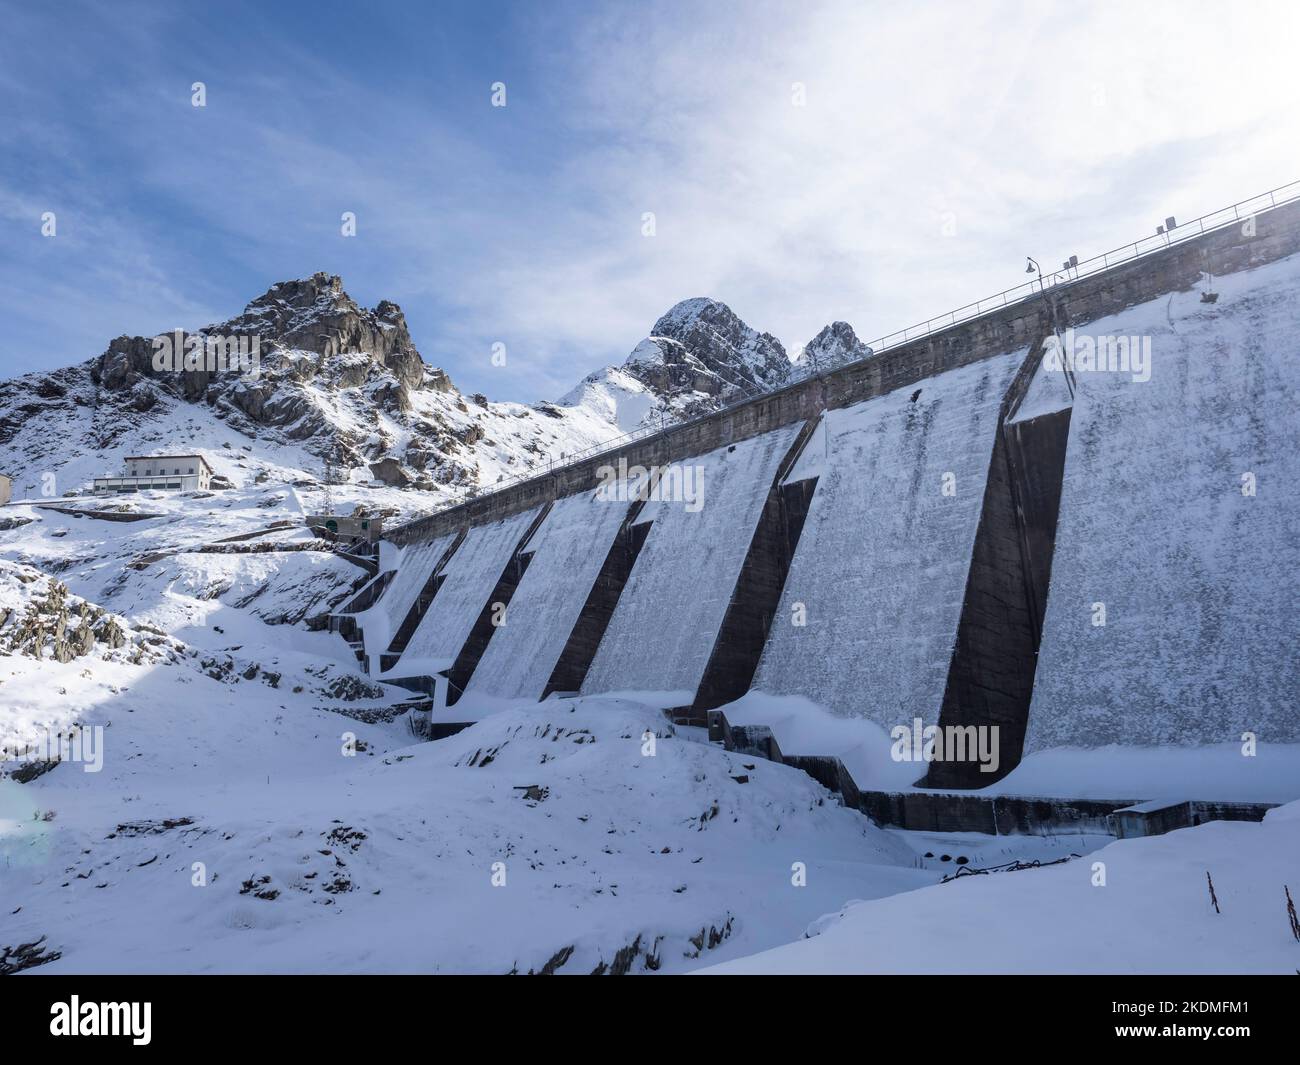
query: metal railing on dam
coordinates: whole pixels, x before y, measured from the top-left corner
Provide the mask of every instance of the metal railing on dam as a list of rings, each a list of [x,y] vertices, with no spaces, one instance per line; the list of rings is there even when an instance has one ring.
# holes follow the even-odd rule
[[[1045,276],[1042,281],[1035,279],[870,342],[873,356],[891,348],[920,338],[934,332],[1029,299],[1046,289],[1073,282],[1128,263],[1215,230],[1227,227],[1265,211],[1300,198],[1300,181],[1296,181],[1202,216],[1163,232],[1116,248]]]
[[[1036,298],[1067,292],[1081,282],[1149,258],[1196,239],[1233,226],[1278,207],[1300,201],[1300,181],[1295,181],[1198,217],[1164,232],[1131,242],[1058,270],[868,342],[871,355],[798,380],[769,392],[748,392],[724,405],[697,416],[665,425],[651,425],[611,438],[583,451],[566,454],[560,462],[551,461],[497,482],[478,494],[392,529],[389,538],[402,540],[402,530],[437,519],[446,519],[463,509],[467,515],[495,496],[533,481],[543,481],[607,454],[612,455],[634,443],[677,434],[750,405],[758,403],[869,362],[879,360],[882,355],[961,325],[967,325],[1029,304]]]

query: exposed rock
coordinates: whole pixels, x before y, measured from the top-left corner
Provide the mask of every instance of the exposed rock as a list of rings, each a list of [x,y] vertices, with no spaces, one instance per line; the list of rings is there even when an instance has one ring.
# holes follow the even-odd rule
[[[561,456],[588,450],[631,430],[657,427],[790,382],[807,368],[792,364],[778,339],[752,328],[716,299],[683,300],[661,317],[623,365],[597,370],[559,401],[532,405],[491,401],[480,392],[463,398],[445,371],[426,364],[412,341],[401,307],[386,299],[370,310],[355,303],[336,275],[318,273],[275,284],[227,321],[169,335],[168,345],[181,356],[181,366],[155,365],[155,337],[120,336],[99,357],[77,366],[0,383],[0,459],[13,468],[59,469],[67,454],[105,452],[115,464],[121,446],[140,447],[193,407],[221,423],[216,440],[198,438],[193,446],[215,450],[228,429],[276,445],[290,446],[342,471],[366,471],[386,485],[447,489],[443,497],[459,498]],[[808,346],[815,353],[827,348],[826,361],[860,356],[863,349],[847,326],[837,322]],[[230,362],[229,341],[241,339],[250,348],[257,339],[257,367]],[[208,360],[208,342],[221,345],[224,359]],[[233,487],[228,473],[213,479],[215,489]],[[51,452],[50,439],[62,440],[61,450]]]
[[[122,627],[112,615],[105,615],[95,632],[95,638],[110,648],[119,648],[126,644],[126,633],[122,631]]]
[[[178,659],[184,647],[162,631],[143,624],[131,630],[116,616],[81,598],[70,594],[65,584],[32,568],[0,560],[0,655],[19,654],[40,660],[48,658],[64,663],[99,652],[102,657],[119,657],[119,649],[129,648],[125,660],[143,663]]]
[[[178,827],[186,827],[194,824],[194,818],[184,816],[175,819],[169,818],[154,820],[144,820],[117,824],[115,833],[108,838],[118,835],[130,837],[135,837],[160,834]]]
[[[61,953],[44,946],[47,937],[41,936],[38,940],[13,947],[0,947],[0,975],[8,975],[36,966],[57,960],[61,957]]]
[[[837,321],[825,327],[804,347],[797,364],[804,372],[814,374],[826,372],[848,363],[860,360],[873,354],[872,349],[859,340],[851,326],[847,322]]]
[[[9,773],[9,778],[17,783],[26,784],[51,771],[61,763],[58,758],[32,758],[21,763]]]
[[[353,701],[366,699],[375,700],[383,698],[386,691],[380,686],[368,683],[355,676],[341,675],[319,690],[320,694],[336,700]]]
[[[770,333],[760,333],[739,319],[727,304],[701,297],[683,300],[656,321],[650,332],[651,338],[666,338],[677,343],[695,373],[718,381],[721,390],[768,391],[789,383],[793,376],[790,360],[779,340]]]
[[[394,458],[388,457],[370,463],[369,467],[373,478],[391,486],[400,487],[405,487],[411,484],[412,478],[404,471],[400,462]]]

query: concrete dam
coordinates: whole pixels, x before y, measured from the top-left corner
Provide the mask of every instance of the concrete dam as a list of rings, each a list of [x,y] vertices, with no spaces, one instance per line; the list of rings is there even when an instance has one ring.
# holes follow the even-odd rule
[[[714,739],[803,766],[871,813],[896,821],[901,789],[817,750],[792,750],[763,727],[761,707],[791,701],[887,737],[899,728],[988,729],[996,744],[995,770],[937,747],[902,791],[978,794],[1038,753],[1259,743],[1300,744],[1300,207],[1270,200],[1248,214],[1237,210],[1115,265],[1058,274],[1032,292],[832,371],[529,478],[391,531],[380,549],[379,573],[332,622],[373,678],[432,695],[435,735],[498,701],[621,692],[656,699],[677,721],[709,726]],[[1136,784],[1096,810],[1074,804],[1081,821],[1147,797]],[[1003,828],[1022,814],[989,800],[974,817]]]

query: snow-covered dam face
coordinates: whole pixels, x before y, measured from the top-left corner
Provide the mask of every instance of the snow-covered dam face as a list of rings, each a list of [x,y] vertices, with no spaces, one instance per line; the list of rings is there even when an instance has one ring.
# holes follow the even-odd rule
[[[901,390],[845,409],[829,411],[785,481],[790,484],[816,479],[810,506],[754,684],[761,692],[805,696],[838,715],[865,717],[888,729],[920,718],[927,726],[937,721],[962,604],[1002,397],[1026,354],[1018,351],[933,378],[914,391]]]
[[[633,691],[698,722],[715,707],[736,718],[758,707],[809,707],[823,720],[879,738],[900,727],[986,730],[997,750],[992,772],[948,750],[915,767],[907,782],[935,788],[981,788],[1014,770],[1024,754],[1082,748],[1224,745],[1253,733],[1261,742],[1300,743],[1300,497],[1300,208],[1279,208],[1250,233],[1222,230],[1032,300],[910,347],[886,352],[604,456],[598,464],[643,464],[659,478],[650,494],[601,492],[597,463],[561,470],[397,531],[403,550],[385,556],[398,571],[361,620],[368,652],[383,646],[384,679],[448,675],[469,719],[498,700]],[[1202,298],[1205,264],[1217,272],[1214,298]]]
[[[586,492],[558,500],[522,551],[532,557],[496,633],[492,638],[467,688],[467,695],[485,695],[503,698],[541,698],[592,587],[628,513],[629,503],[616,498],[606,499],[597,492]]]
[[[1026,748],[1239,743],[1248,731],[1264,742],[1300,742],[1300,433],[1300,259],[1293,259],[1217,279],[1218,302],[1205,305],[1196,291],[1180,293],[1077,328],[1073,341],[1080,351],[1108,336],[1149,344],[1149,368],[1076,371],[1077,386],[1057,533],[1057,546]]]
[[[391,563],[394,568],[394,577],[376,604],[357,618],[364,635],[364,651],[373,663],[389,650],[409,616],[437,570],[440,562],[456,540],[455,534],[446,534],[426,543],[417,543],[404,548]]]
[[[492,593],[538,513],[530,509],[504,520],[470,530],[439,572],[441,583],[401,656],[400,667],[405,670],[415,666],[436,672],[451,668],[483,611],[491,608]]]
[[[681,484],[694,480],[694,500],[677,491],[673,466],[664,472],[665,498],[652,499],[639,518],[650,523],[647,538],[581,689],[585,694],[612,691],[677,693],[680,705],[693,703],[776,472],[800,429],[794,425],[710,452],[679,467]]]

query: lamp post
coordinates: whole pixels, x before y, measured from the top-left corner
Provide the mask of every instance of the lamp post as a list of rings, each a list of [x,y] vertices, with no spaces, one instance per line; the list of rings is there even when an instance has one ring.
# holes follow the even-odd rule
[[[1032,274],[1037,273],[1040,289],[1040,294],[1053,334],[1059,337],[1055,323],[1055,316],[1050,305],[1046,299],[1045,289],[1040,266],[1034,258],[1027,256],[1026,273]],[[1075,394],[1075,389],[1072,370],[1068,365],[1063,365],[1064,373],[1072,399]]]
[[[1040,287],[1040,292],[1044,291],[1044,286],[1042,277],[1041,268],[1035,259],[1027,256],[1027,260],[1026,273],[1032,274],[1037,272],[1038,279]]]

